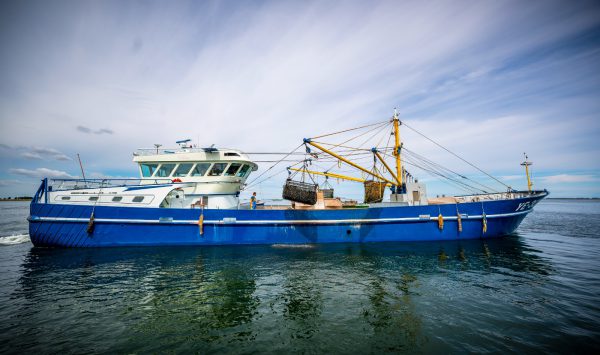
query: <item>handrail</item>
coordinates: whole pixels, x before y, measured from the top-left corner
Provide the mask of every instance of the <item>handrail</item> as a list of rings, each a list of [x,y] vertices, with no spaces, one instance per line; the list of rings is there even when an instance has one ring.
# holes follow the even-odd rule
[[[169,178],[148,179],[144,178],[125,178],[121,179],[50,179],[50,183],[45,184],[52,186],[52,190],[56,191],[78,189],[90,189],[112,187],[132,186],[145,184],[144,185],[172,184],[172,180]]]
[[[246,153],[243,152],[238,149],[230,148],[211,148],[189,147],[184,148],[180,147],[174,148],[139,148],[132,154],[135,156],[159,155],[166,154],[196,153],[209,153],[230,152],[239,153],[240,157],[245,156],[248,158]]]
[[[47,178],[43,178],[45,179],[42,179],[42,182],[36,192],[30,204],[39,203],[39,199],[40,199],[43,192],[46,192],[44,195],[46,195],[46,201],[47,203]]]

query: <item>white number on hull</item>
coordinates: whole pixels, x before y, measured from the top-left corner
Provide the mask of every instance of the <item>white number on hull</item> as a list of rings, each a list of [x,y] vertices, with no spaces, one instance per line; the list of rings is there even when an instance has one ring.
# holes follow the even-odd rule
[[[519,204],[515,211],[522,211],[526,210],[531,209],[536,205],[538,201],[529,201],[527,202],[519,203]]]

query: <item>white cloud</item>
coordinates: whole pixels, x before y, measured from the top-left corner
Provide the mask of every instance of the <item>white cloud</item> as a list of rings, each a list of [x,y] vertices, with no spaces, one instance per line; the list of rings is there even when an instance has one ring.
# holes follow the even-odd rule
[[[45,168],[37,168],[33,170],[27,169],[17,168],[9,169],[9,173],[15,175],[19,175],[36,178],[46,178],[44,177],[53,178],[77,178],[79,177],[71,175],[66,172],[62,171]]]
[[[27,159],[38,160],[43,160],[42,156],[39,154],[31,152],[25,152],[21,154],[21,157],[23,157]]]
[[[508,175],[500,176],[499,178],[504,181],[512,181],[516,180],[525,179],[525,174],[521,174],[523,175]]]
[[[24,147],[23,146],[16,148],[19,150],[28,150],[20,154],[21,157],[32,160],[46,160],[48,159],[60,161],[70,161],[74,159],[53,148],[39,147]]]
[[[592,175],[578,175],[562,174],[557,175],[539,177],[546,183],[554,184],[555,183],[575,183],[596,182],[600,182],[600,178],[596,176]]]
[[[89,172],[91,173],[86,173],[86,177],[92,179],[139,179],[139,176],[120,176],[110,175],[100,172]]]
[[[15,186],[13,185],[21,184],[22,182],[18,180],[10,179],[0,179],[0,187]]]
[[[83,133],[92,134],[112,134],[115,133],[111,130],[106,128],[95,130],[88,127],[79,125],[79,126],[76,127],[76,130]]]

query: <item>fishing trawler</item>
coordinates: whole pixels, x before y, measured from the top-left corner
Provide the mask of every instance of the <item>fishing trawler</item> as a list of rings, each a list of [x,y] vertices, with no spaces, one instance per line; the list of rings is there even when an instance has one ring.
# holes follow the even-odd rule
[[[195,147],[189,140],[178,141],[179,147],[174,149],[140,149],[133,154],[133,160],[138,166],[140,179],[44,179],[30,204],[29,233],[34,245],[40,247],[86,247],[260,244],[285,244],[449,240],[500,237],[514,232],[524,218],[549,192],[532,190],[527,156],[524,163],[528,185],[528,191],[516,191],[505,185],[506,191],[494,191],[407,149],[400,141],[400,126],[405,124],[395,115],[386,121],[305,139],[299,146],[249,182],[249,175],[259,167],[248,155],[236,149]],[[240,202],[240,192],[263,181],[263,175],[288,158],[302,156],[296,163],[284,168],[288,175],[284,183],[282,197],[291,202],[285,206]],[[404,165],[411,165],[416,168],[450,180],[469,194],[428,198],[425,184],[414,177]],[[328,182],[329,178],[364,185],[365,198],[363,203],[337,198]],[[382,136],[378,143],[367,147],[350,143],[374,132]],[[360,133],[340,143],[322,143],[321,138],[351,133]],[[335,167],[363,174],[359,176],[335,171]],[[373,162],[372,169],[360,163],[366,159]],[[317,169],[320,165],[332,163],[332,167]],[[322,184],[317,183],[319,178],[326,179]]]

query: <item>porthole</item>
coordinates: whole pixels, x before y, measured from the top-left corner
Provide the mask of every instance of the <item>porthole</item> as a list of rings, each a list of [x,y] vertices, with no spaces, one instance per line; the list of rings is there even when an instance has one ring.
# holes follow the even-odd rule
[[[62,196],[61,199],[64,200],[70,200],[70,196]]]
[[[116,196],[112,198],[112,202],[120,202],[122,200],[122,196]]]
[[[96,201],[98,200],[98,196],[91,196],[90,198],[89,196],[89,201]]]
[[[135,196],[132,201],[136,203],[142,202],[144,200],[144,196]]]

